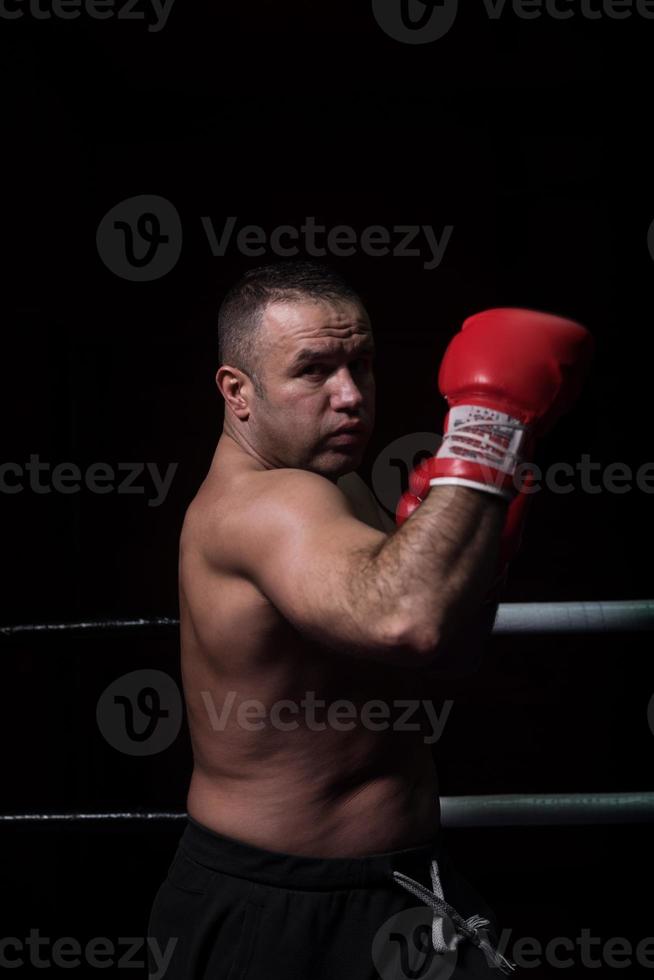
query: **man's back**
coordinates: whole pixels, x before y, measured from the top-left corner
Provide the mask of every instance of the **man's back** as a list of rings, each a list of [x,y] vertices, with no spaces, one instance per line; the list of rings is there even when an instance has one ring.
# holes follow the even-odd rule
[[[257,538],[257,525],[274,519],[274,498],[295,475],[266,470],[223,437],[209,474],[187,513],[180,546],[180,605],[183,675],[195,763],[187,804],[190,816],[215,831],[275,851],[344,856],[408,846],[432,837],[438,822],[437,786],[429,747],[420,731],[405,730],[417,724],[416,712],[404,725],[393,724],[408,712],[393,710],[399,700],[421,696],[412,672],[329,648],[292,625],[241,568],[241,540]],[[269,512],[266,505],[272,493],[273,504]]]

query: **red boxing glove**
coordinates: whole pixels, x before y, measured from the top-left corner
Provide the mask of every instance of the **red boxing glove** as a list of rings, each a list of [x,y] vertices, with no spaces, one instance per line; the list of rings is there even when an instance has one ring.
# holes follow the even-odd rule
[[[495,309],[468,318],[447,349],[439,372],[439,386],[450,407],[445,423],[445,435],[436,456],[421,463],[411,474],[408,491],[401,496],[396,512],[396,521],[399,526],[415,511],[434,484],[458,484],[501,495],[510,502],[500,542],[498,577],[502,580],[509,562],[519,550],[531,494],[526,492],[533,484],[535,476],[525,461],[532,455],[535,438],[545,433],[572,404],[579,394],[595,345],[589,332],[577,323],[548,314],[518,309]],[[518,466],[522,463],[522,480],[516,480]]]
[[[500,495],[511,501],[518,490],[514,480],[519,462],[530,458],[535,438],[544,434],[562,414],[569,409],[579,394],[594,348],[592,337],[584,327],[570,320],[540,312],[517,309],[493,309],[469,317],[447,348],[439,373],[439,389],[449,404],[443,441],[435,457],[427,462],[430,485],[457,484]]]

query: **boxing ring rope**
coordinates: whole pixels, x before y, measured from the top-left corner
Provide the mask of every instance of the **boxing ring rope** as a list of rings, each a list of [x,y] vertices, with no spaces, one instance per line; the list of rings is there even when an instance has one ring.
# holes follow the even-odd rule
[[[452,828],[469,828],[559,826],[654,823],[654,792],[627,793],[561,794],[509,794],[441,797],[442,826]],[[495,635],[612,633],[650,631],[654,630],[654,600],[619,600],[590,602],[500,603],[493,631]],[[34,634],[128,632],[179,628],[179,620],[168,616],[132,619],[110,619],[63,623],[6,625],[0,628],[0,637],[20,637]],[[98,813],[44,813],[0,814],[0,826],[27,825],[31,827],[109,822],[124,824],[154,821],[173,823],[187,818],[184,812],[127,811]]]
[[[468,828],[594,825],[598,824],[649,823],[654,822],[654,792],[634,793],[554,794],[509,794],[441,797],[441,813],[443,826],[454,828]]]
[[[654,630],[654,600],[616,600],[612,601],[521,603],[500,603],[492,635],[603,633],[650,631]],[[151,629],[176,629],[179,625],[179,619],[166,617],[131,619],[110,619],[64,623],[7,625],[0,627],[0,636],[9,637],[45,633],[87,633],[121,631],[133,632]]]
[[[121,631],[127,632],[144,631],[151,629],[177,629],[179,625],[179,620],[175,618],[163,617],[132,619],[110,619],[62,623],[18,624],[0,627],[0,636],[15,636],[50,633],[97,633]]]
[[[552,794],[508,794],[440,797],[442,827],[454,829],[478,828],[633,824],[654,822],[654,792],[636,793]],[[186,819],[186,813],[165,811],[127,811],[99,813],[56,813],[0,814],[0,825],[16,824],[37,827],[53,825],[109,822],[123,824],[156,821],[172,823]]]
[[[499,635],[536,634],[565,634],[651,631],[654,627],[654,600],[618,600],[616,601],[528,603],[504,603],[499,605],[493,633]]]

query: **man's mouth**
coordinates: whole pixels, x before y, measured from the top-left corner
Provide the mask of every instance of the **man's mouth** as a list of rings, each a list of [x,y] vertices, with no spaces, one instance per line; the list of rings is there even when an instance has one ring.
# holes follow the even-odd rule
[[[342,435],[362,435],[364,431],[364,424],[360,421],[355,421],[341,426],[330,434],[330,438]]]
[[[360,443],[364,437],[365,431],[363,425],[343,427],[335,431],[328,436],[328,443],[345,446]]]

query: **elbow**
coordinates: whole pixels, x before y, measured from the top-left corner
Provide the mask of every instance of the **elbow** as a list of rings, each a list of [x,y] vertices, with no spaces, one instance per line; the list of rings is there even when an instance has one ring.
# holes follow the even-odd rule
[[[391,647],[405,665],[409,662],[416,667],[426,667],[431,665],[439,658],[441,647],[441,635],[437,625],[432,623],[427,624],[419,623],[414,620],[397,620],[389,624],[386,644]]]
[[[415,632],[411,639],[411,643],[410,650],[417,667],[431,667],[440,658],[442,647],[442,639],[440,631],[432,629],[423,629],[425,630]]]

